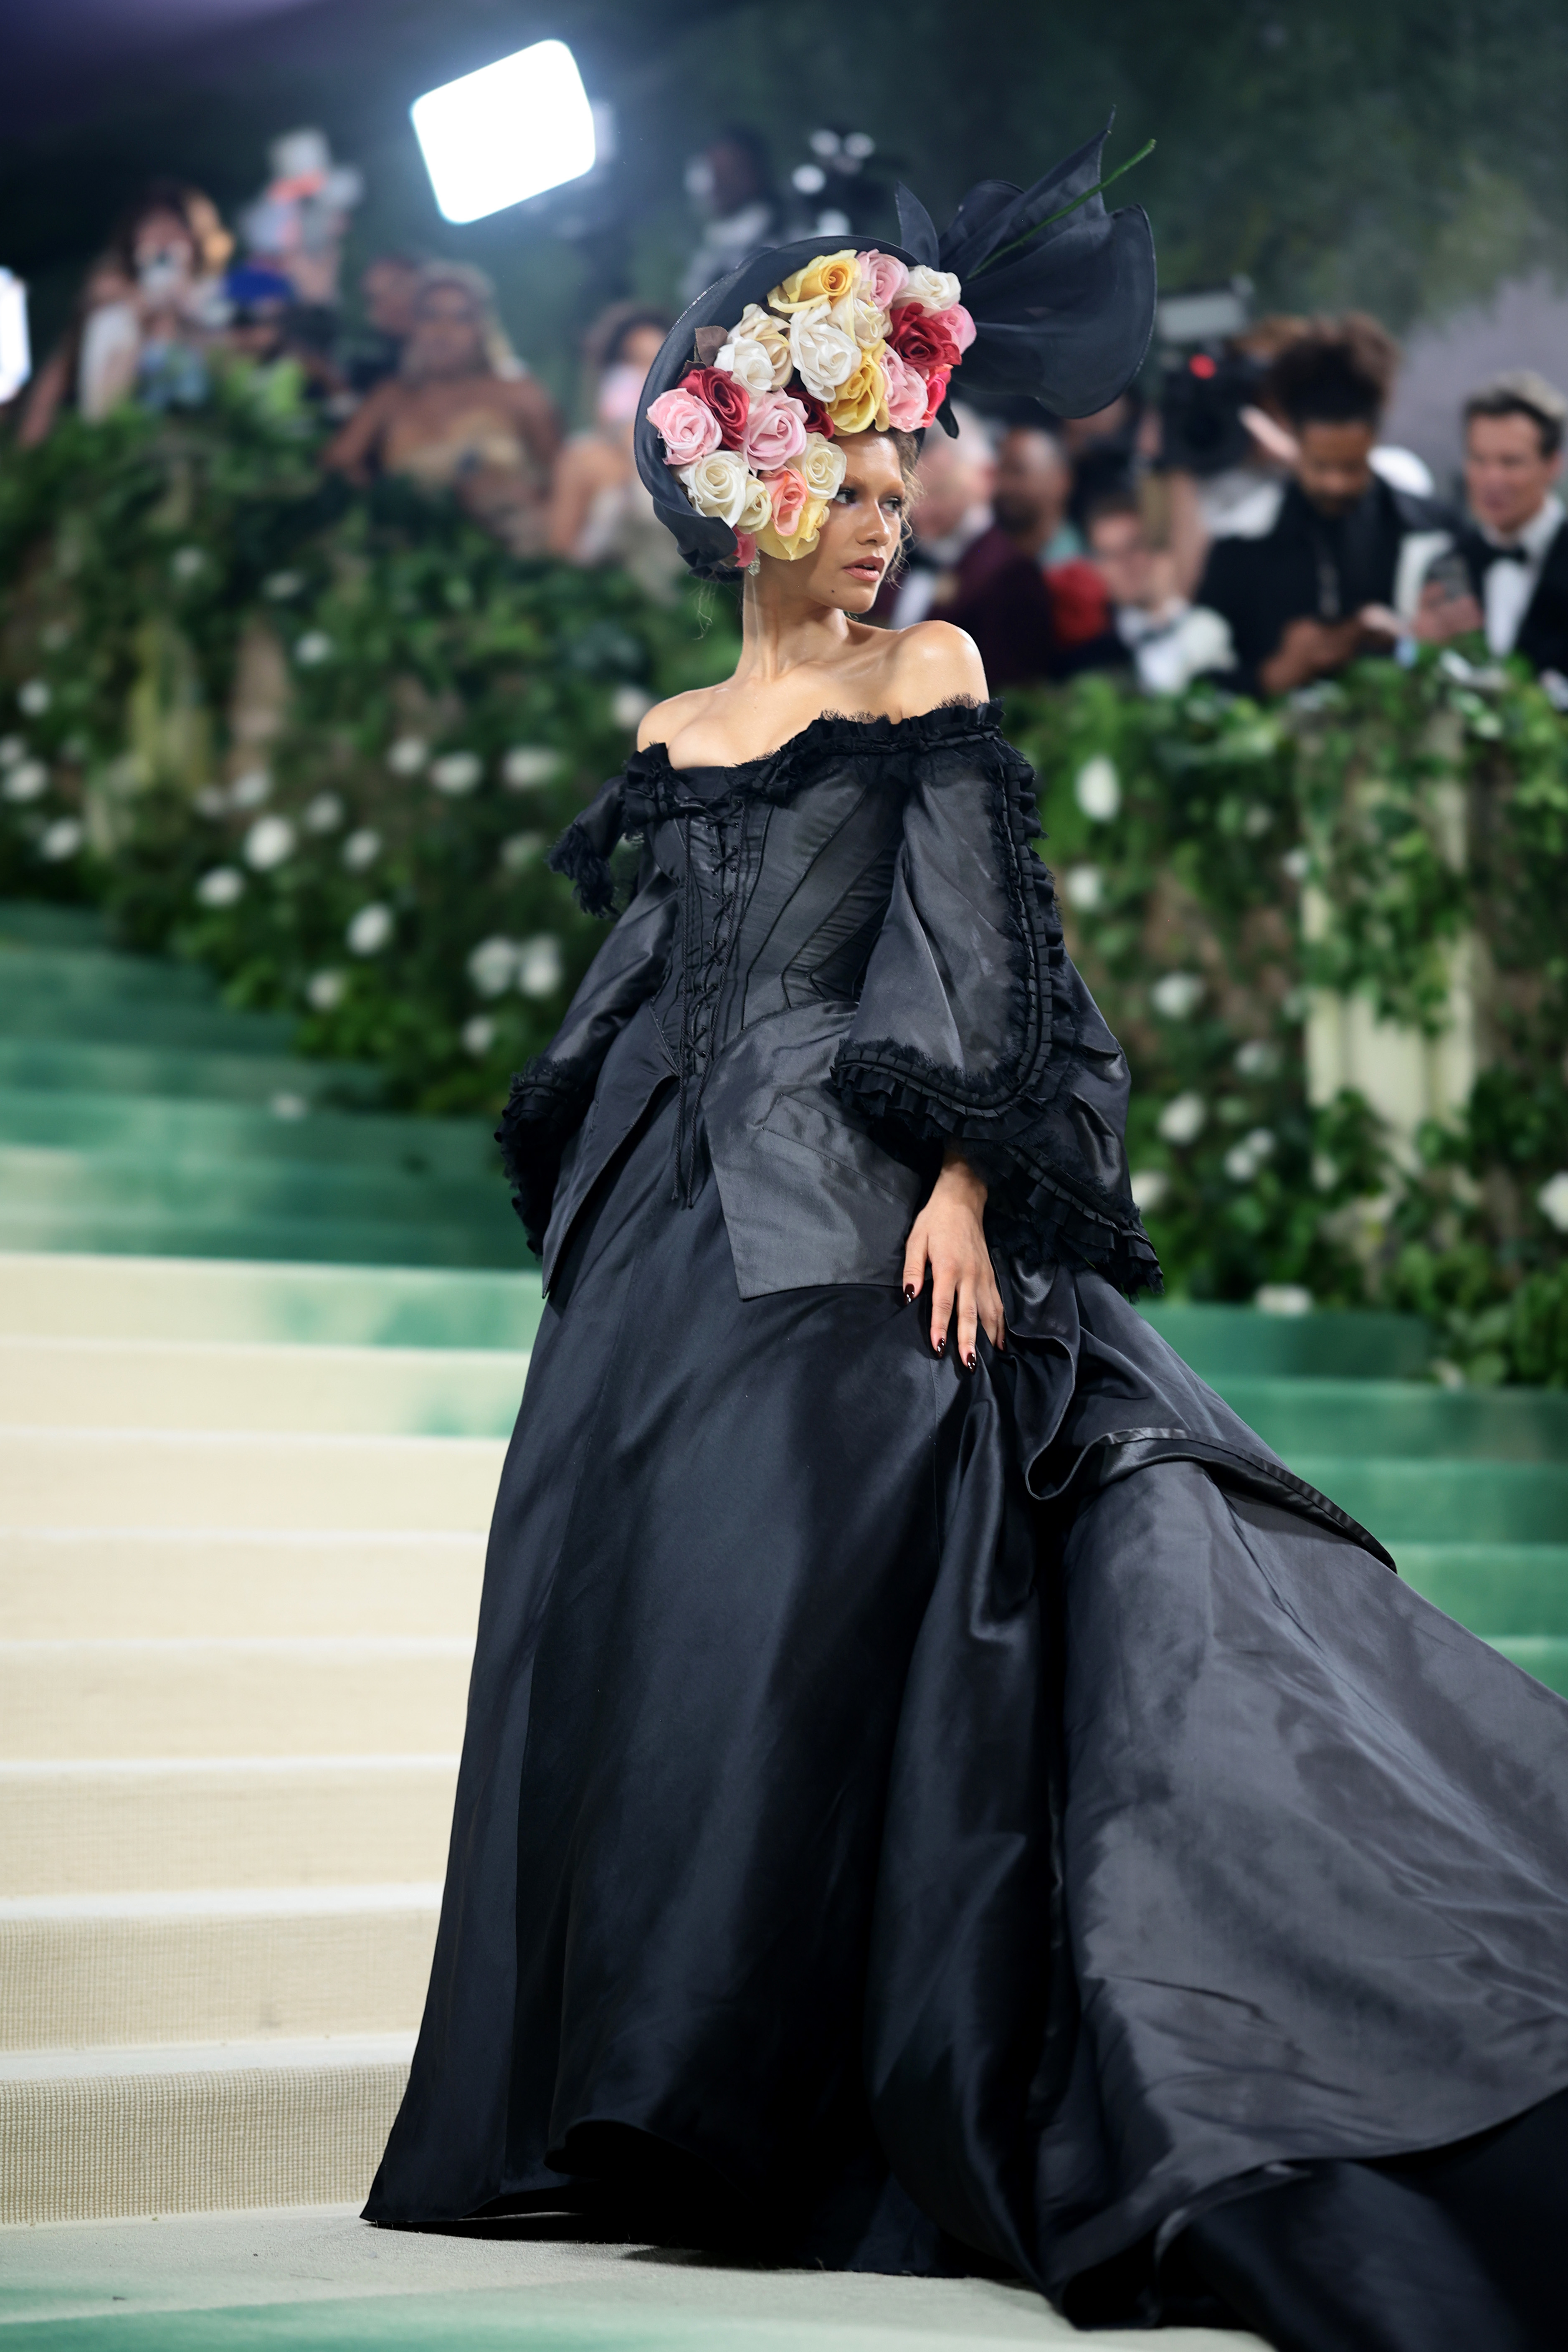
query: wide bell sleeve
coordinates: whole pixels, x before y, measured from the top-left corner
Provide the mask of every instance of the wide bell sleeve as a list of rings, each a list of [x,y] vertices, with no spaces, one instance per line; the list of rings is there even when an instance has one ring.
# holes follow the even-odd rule
[[[1124,1292],[1160,1287],[1159,1265],[1131,1196],[1124,1138],[1130,1080],[1125,1058],[1067,954],[1051,878],[1032,846],[1039,830],[1032,770],[1001,735],[996,707],[934,714],[911,758],[903,833],[890,903],[867,969],[856,1014],[831,1072],[839,1097],[886,1150],[912,1165],[928,1168],[943,1147],[957,1147],[989,1185],[986,1221],[990,1241],[1026,1267],[1058,1262],[1098,1272]]]
[[[564,1147],[585,1116],[609,1049],[640,1006],[657,992],[676,932],[678,886],[645,853],[635,893],[590,966],[551,1045],[515,1076],[496,1138],[513,1192],[513,1203],[535,1254],[542,1252]],[[614,910],[614,885],[610,859],[622,831],[624,777],[607,782],[549,854],[550,866],[570,877],[584,910],[607,918]]]

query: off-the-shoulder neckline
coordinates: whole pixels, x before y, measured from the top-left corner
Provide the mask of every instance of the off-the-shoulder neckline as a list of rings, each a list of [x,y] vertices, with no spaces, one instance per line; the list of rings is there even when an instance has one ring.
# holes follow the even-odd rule
[[[827,711],[818,715],[795,735],[766,754],[730,766],[707,763],[676,769],[670,761],[667,743],[655,741],[635,752],[629,762],[647,762],[672,777],[746,775],[768,767],[806,747],[858,748],[868,751],[907,749],[911,741],[940,739],[968,729],[995,730],[1001,723],[1001,703],[994,698],[982,703],[967,698],[953,698],[927,711],[899,719],[877,713],[847,714]]]

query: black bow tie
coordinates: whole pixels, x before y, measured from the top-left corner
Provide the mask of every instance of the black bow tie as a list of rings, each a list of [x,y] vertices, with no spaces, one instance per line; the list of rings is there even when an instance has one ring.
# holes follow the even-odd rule
[[[1490,547],[1488,562],[1507,562],[1527,565],[1531,561],[1530,551],[1521,543],[1515,543]]]

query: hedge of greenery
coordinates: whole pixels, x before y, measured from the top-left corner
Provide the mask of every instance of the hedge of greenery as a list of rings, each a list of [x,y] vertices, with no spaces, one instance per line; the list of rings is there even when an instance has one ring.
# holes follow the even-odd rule
[[[235,369],[203,415],[65,425],[42,450],[0,463],[0,891],[100,901],[127,941],[205,961],[236,1003],[292,1010],[303,1051],[376,1062],[390,1101],[429,1111],[494,1108],[510,1070],[546,1040],[601,934],[542,864],[548,840],[624,754],[647,699],[723,673],[735,651],[731,618],[651,602],[618,577],[515,562],[450,506],[392,484],[368,495],[320,482],[311,424],[289,372]],[[1449,656],[1372,665],[1268,710],[1205,688],[1149,701],[1100,677],[1011,700],[1009,726],[1036,765],[1074,947],[1131,1060],[1137,1186],[1172,1288],[1200,1297],[1278,1297],[1417,1308],[1442,1329],[1450,1377],[1568,1381],[1568,729],[1524,674]],[[1309,1103],[1303,1028],[1311,988],[1365,992],[1383,1014],[1435,1034],[1446,1018],[1453,944],[1479,940],[1489,1050],[1467,1118],[1401,1151],[1363,1100]],[[1303,943],[1302,893],[1319,912]]]

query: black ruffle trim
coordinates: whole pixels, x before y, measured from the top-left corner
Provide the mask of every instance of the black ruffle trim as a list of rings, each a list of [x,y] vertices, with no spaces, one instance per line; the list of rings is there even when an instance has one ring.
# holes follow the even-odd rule
[[[929,711],[899,720],[877,714],[823,713],[777,750],[757,760],[728,767],[707,767],[689,772],[732,779],[721,793],[697,794],[687,781],[687,772],[671,767],[666,744],[657,742],[631,755],[625,772],[624,813],[627,832],[642,832],[651,824],[686,817],[724,818],[750,800],[782,805],[821,775],[823,761],[837,757],[905,756],[982,740],[1001,741],[1002,703],[953,698]]]
[[[603,919],[615,913],[615,885],[610,861],[594,848],[579,818],[569,825],[547,855],[546,862],[550,869],[569,878],[582,911]]]
[[[1120,1199],[1090,1177],[1059,1097],[1068,1080],[1082,1064],[1079,1017],[1057,975],[1067,972],[1065,945],[1051,878],[1033,849],[1040,830],[1033,770],[994,725],[986,729],[994,747],[993,826],[1012,935],[1013,1009],[1008,1049],[982,1075],[942,1066],[890,1037],[839,1049],[830,1076],[842,1100],[895,1155],[922,1165],[934,1144],[960,1143],[988,1186],[987,1224],[994,1243],[1028,1266],[1056,1260],[1098,1273],[1126,1294],[1163,1289],[1160,1265],[1130,1196]]]
[[[541,1256],[564,1146],[584,1118],[595,1086],[598,1064],[586,1061],[553,1061],[542,1055],[529,1062],[521,1073],[513,1076],[510,1095],[495,1136],[512,1192],[512,1204],[534,1255]]]

